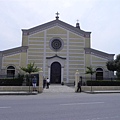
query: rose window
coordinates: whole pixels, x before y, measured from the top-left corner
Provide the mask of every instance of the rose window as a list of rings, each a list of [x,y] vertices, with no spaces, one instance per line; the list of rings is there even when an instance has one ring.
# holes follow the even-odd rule
[[[59,38],[53,38],[55,39],[51,39],[50,42],[50,48],[55,51],[58,51],[62,49],[63,47],[63,41]]]

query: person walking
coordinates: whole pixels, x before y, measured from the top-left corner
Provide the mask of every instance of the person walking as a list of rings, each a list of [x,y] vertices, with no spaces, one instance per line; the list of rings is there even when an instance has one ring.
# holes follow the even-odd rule
[[[77,85],[77,92],[80,91],[81,93],[81,81],[79,81]]]
[[[35,75],[32,80],[33,90],[34,91],[38,90],[36,89],[37,79]]]
[[[43,88],[45,88],[46,84],[46,79],[44,77],[43,82]]]
[[[46,81],[47,82],[47,86],[46,89],[50,89],[49,88],[50,81],[48,77]]]

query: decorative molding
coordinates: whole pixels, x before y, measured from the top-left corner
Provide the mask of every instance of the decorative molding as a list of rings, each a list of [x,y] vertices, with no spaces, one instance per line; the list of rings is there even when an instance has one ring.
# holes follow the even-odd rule
[[[50,57],[46,57],[46,59],[58,58],[63,59],[65,60],[66,58],[61,57],[56,54],[55,56]]]

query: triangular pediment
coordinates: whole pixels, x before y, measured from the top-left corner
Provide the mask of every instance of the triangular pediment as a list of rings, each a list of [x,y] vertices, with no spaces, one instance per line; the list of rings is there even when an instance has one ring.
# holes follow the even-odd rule
[[[22,29],[23,33],[23,35],[30,35],[40,32],[44,30],[49,29],[53,27],[57,27],[57,26],[65,29],[80,35],[84,37],[90,37],[91,32],[87,32],[77,28],[69,24],[59,20],[54,20],[52,21],[41,25],[28,29]]]

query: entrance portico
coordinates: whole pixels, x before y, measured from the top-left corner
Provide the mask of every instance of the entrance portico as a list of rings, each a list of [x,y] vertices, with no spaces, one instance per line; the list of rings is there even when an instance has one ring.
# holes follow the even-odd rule
[[[48,77],[50,78],[50,82],[53,83],[59,83],[63,82],[63,78],[64,74],[62,73],[64,73],[64,69],[66,58],[61,57],[57,55],[54,56],[45,58],[47,59],[48,71]]]
[[[53,62],[51,66],[50,77],[50,82],[53,83],[61,83],[61,64],[58,62]]]

